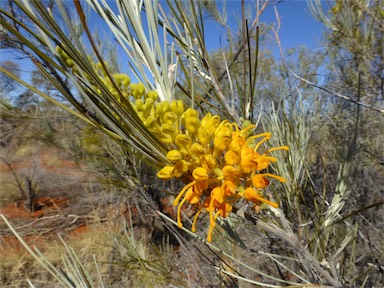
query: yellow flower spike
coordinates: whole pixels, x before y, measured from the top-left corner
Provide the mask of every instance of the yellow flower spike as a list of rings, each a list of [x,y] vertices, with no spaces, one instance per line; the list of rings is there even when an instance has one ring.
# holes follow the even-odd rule
[[[172,150],[168,152],[166,156],[167,160],[171,161],[172,162],[176,162],[182,159],[182,157],[181,153],[177,150]]]
[[[198,167],[194,169],[192,173],[193,178],[198,181],[204,181],[208,180],[209,177],[208,172],[205,168],[199,167]]]
[[[157,174],[157,177],[163,179],[169,179],[173,177],[173,175],[174,167],[172,166],[167,166],[163,167]]]
[[[288,150],[288,146],[275,147],[268,150],[261,155],[257,151],[264,142],[271,138],[271,132],[266,132],[252,136],[255,125],[249,124],[240,129],[236,123],[231,123],[226,120],[220,122],[220,117],[208,113],[200,120],[198,112],[191,108],[184,111],[183,102],[177,101],[156,103],[149,116],[144,122],[150,131],[154,127],[161,127],[161,134],[154,134],[164,143],[170,143],[166,159],[174,164],[164,167],[158,174],[165,179],[174,177],[181,177],[185,175],[185,179],[193,178],[191,182],[184,186],[172,204],[177,207],[177,225],[182,228],[181,215],[182,206],[186,202],[194,205],[203,202],[203,207],[199,208],[194,217],[191,230],[195,232],[198,218],[202,210],[206,210],[209,214],[209,227],[207,240],[212,242],[212,234],[218,217],[227,217],[232,211],[234,203],[241,197],[258,205],[262,203],[275,207],[279,207],[276,203],[266,200],[258,189],[266,188],[269,184],[269,178],[273,178],[285,183],[285,178],[270,173],[256,174],[267,168],[271,162],[276,162],[277,158],[268,155],[275,150]]]
[[[274,202],[268,200],[264,198],[257,193],[257,191],[250,187],[249,187],[245,189],[244,194],[244,198],[254,203],[261,202],[265,203],[275,208],[279,207],[278,206],[278,204]]]

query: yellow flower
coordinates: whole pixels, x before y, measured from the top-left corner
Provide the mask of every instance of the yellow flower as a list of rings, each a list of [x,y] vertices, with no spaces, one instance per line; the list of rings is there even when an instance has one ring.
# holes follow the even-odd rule
[[[214,159],[212,155],[209,154],[205,154],[202,158],[200,164],[201,162],[201,166],[208,171],[213,171],[215,168],[217,164],[215,159]]]
[[[227,151],[224,157],[226,164],[231,165],[233,165],[240,164],[241,156],[240,158],[240,153],[234,150],[234,149],[230,149],[232,150]]]
[[[262,189],[267,187],[269,184],[269,183],[268,179],[264,176],[260,174],[256,174],[251,178],[253,186],[258,189]]]
[[[155,91],[149,91],[148,93],[147,91],[146,98],[149,98],[153,100],[154,101],[156,101],[159,97],[158,98],[158,93]]]
[[[202,204],[195,215],[192,224],[191,231],[195,232],[199,215],[204,211],[209,214],[209,224],[207,236],[208,241],[212,241],[212,234],[218,217],[226,218],[233,209],[233,205],[238,199],[243,198],[256,204],[264,203],[277,208],[277,204],[264,198],[262,190],[269,185],[269,178],[273,178],[281,182],[285,182],[285,178],[269,173],[261,173],[268,168],[270,163],[278,160],[269,154],[276,150],[288,150],[287,146],[271,148],[260,154],[257,150],[272,136],[269,132],[253,135],[254,124],[240,130],[237,125],[226,120],[220,122],[220,118],[207,113],[200,121],[198,112],[191,108],[184,111],[184,107],[181,101],[172,101],[171,104],[163,102],[157,103],[155,114],[151,109],[150,114],[145,123],[149,130],[157,130],[159,126],[162,132],[159,137],[163,143],[167,143],[169,150],[165,158],[173,164],[166,166],[158,172],[158,177],[164,179],[175,177],[181,177],[192,180],[184,186],[178,194],[173,203],[177,208],[177,225],[182,228],[181,209],[185,202],[194,205]],[[245,188],[243,185],[250,186]]]
[[[173,177],[173,175],[174,167],[172,166],[167,166],[163,167],[157,174],[157,178],[158,177],[162,179],[169,179]]]
[[[189,136],[185,134],[177,134],[175,138],[175,144],[184,152],[188,152],[190,144],[191,144],[191,140],[190,136]]]
[[[176,114],[179,117],[183,114],[185,110],[184,109],[183,101],[181,100],[175,100],[173,101],[172,102],[170,108],[172,112]]]
[[[193,143],[190,148],[191,156],[199,161],[203,157],[206,152],[206,150],[201,144],[197,143]]]
[[[197,132],[200,126],[200,122],[197,111],[192,109],[193,108],[188,108],[184,113],[182,117],[182,120],[184,120],[185,129],[191,134],[193,134]]]
[[[235,183],[238,183],[240,179],[242,173],[241,172],[239,168],[234,168],[236,167],[229,165],[227,165],[223,167],[222,172],[224,176],[224,178],[230,180]]]
[[[131,93],[132,96],[137,99],[141,97],[141,96],[145,94],[145,86],[141,83],[139,83],[137,84],[134,83],[130,85]]]
[[[203,181],[208,180],[209,176],[208,175],[208,171],[205,169],[201,167],[196,167],[198,168],[195,168],[192,174],[193,178],[198,181]]]
[[[181,176],[188,171],[189,167],[188,162],[184,160],[179,160],[174,164],[174,168],[173,173],[174,177],[179,177]]]
[[[156,116],[160,118],[161,120],[161,118],[164,114],[170,110],[170,105],[168,101],[164,101],[159,103],[156,105]]]
[[[257,164],[255,157],[255,153],[253,149],[248,147],[243,147],[241,150],[241,167],[244,173],[248,174],[255,170],[256,170],[257,166],[258,162]]]
[[[172,162],[176,162],[182,159],[182,157],[181,153],[177,150],[172,150],[168,152],[166,156],[167,160],[171,161]]]
[[[216,130],[214,136],[214,141],[213,143],[215,148],[218,152],[222,152],[223,151],[229,146],[231,142],[232,132],[232,125],[225,120],[224,120]]]

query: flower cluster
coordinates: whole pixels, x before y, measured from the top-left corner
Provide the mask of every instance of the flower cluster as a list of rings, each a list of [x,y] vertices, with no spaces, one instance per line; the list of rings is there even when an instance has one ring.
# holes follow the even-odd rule
[[[169,151],[165,157],[172,163],[163,167],[157,174],[158,178],[167,179],[181,177],[190,181],[179,193],[173,204],[177,207],[177,216],[178,226],[182,228],[181,215],[181,208],[184,203],[195,204],[202,203],[194,217],[192,232],[196,232],[196,223],[200,213],[204,210],[209,213],[210,222],[207,240],[212,241],[212,232],[216,224],[216,220],[219,216],[224,218],[228,216],[237,200],[243,198],[256,204],[265,203],[274,207],[279,206],[263,197],[262,189],[269,185],[269,178],[273,178],[285,183],[285,178],[273,174],[263,172],[271,163],[278,160],[269,154],[276,150],[288,150],[287,146],[277,147],[266,150],[261,155],[258,151],[261,145],[272,136],[269,132],[253,135],[254,125],[250,125],[241,130],[235,123],[231,123],[226,120],[221,121],[218,115],[214,116],[208,113],[200,120],[198,112],[190,107],[183,113],[173,113],[169,104],[161,104],[169,108],[159,113],[160,118],[172,112],[173,126],[168,131]]]
[[[201,119],[198,112],[191,108],[185,109],[182,100],[164,101],[159,101],[156,91],[146,91],[143,84],[131,84],[128,74],[112,74],[114,85],[105,73],[100,63],[95,63],[90,59],[93,68],[103,83],[123,106],[128,101],[149,131],[168,148],[167,159],[169,163],[158,172],[157,176],[163,179],[180,178],[188,182],[175,199],[173,204],[177,207],[177,218],[178,226],[182,228],[181,215],[181,209],[184,203],[200,206],[192,223],[192,232],[196,232],[196,223],[200,214],[204,210],[209,213],[210,221],[207,240],[212,241],[212,233],[218,217],[226,218],[233,209],[233,204],[240,199],[245,199],[258,205],[264,203],[273,207],[279,205],[264,198],[262,190],[269,185],[269,178],[273,178],[285,183],[285,178],[265,172],[271,162],[278,160],[269,154],[276,150],[288,150],[287,146],[277,147],[266,150],[262,153],[258,153],[260,146],[272,136],[269,132],[253,135],[254,125],[248,125],[241,130],[236,123],[231,123],[226,120],[221,121],[219,116],[208,113]],[[58,49],[58,53],[65,65],[72,69],[73,73],[77,74],[77,69],[73,62],[62,49]],[[118,94],[115,84],[120,89]]]

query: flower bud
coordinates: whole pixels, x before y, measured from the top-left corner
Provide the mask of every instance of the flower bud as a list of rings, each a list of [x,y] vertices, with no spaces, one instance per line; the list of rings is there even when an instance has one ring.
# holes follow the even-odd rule
[[[256,174],[251,178],[253,186],[258,189],[262,189],[267,187],[269,184],[269,180],[265,177],[259,174]]]
[[[193,178],[198,181],[205,181],[209,178],[207,170],[201,167],[198,167],[194,169],[192,173]]]
[[[170,107],[171,111],[176,114],[176,115],[180,117],[184,112],[185,111],[184,107],[183,102],[182,100],[173,100]]]
[[[130,85],[131,93],[132,96],[137,99],[140,98],[145,94],[145,87],[142,83],[138,83],[136,84],[134,83]]]
[[[163,167],[157,174],[157,178],[158,177],[162,179],[169,179],[173,177],[173,175],[174,167],[172,166],[167,166]]]
[[[166,112],[163,117],[163,122],[165,123],[169,123],[176,124],[177,122],[178,117],[177,116],[174,112]]]
[[[178,134],[177,136],[176,134],[175,141],[176,145],[180,148],[184,148],[185,149],[191,142],[191,140],[189,136],[185,134]]]
[[[162,117],[164,114],[170,110],[170,106],[168,101],[165,101],[158,103],[156,107],[156,114],[158,117]]]
[[[167,159],[172,162],[176,162],[182,159],[182,155],[181,155],[180,151],[176,150],[172,150],[168,152],[166,156]]]
[[[151,100],[156,101],[159,97],[157,92],[155,91],[149,91],[145,96],[145,98],[149,99],[153,99]]]

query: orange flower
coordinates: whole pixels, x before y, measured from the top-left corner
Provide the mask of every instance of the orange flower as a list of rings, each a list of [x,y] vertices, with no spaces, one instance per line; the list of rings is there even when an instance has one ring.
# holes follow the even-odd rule
[[[243,171],[243,173],[248,174],[255,170],[256,170],[258,162],[257,164],[255,157],[255,153],[253,149],[248,147],[243,147],[241,150],[241,167]]]
[[[158,106],[156,112],[164,116],[160,122],[151,118],[151,127],[160,123],[162,142],[167,144],[169,148],[166,158],[173,165],[166,165],[157,174],[159,178],[168,179],[174,177],[181,177],[185,174],[185,179],[194,179],[186,184],[176,197],[173,204],[177,207],[177,225],[182,228],[181,215],[181,207],[185,202],[195,206],[200,202],[204,203],[194,216],[191,231],[195,233],[198,217],[203,211],[209,214],[209,226],[207,236],[208,241],[212,241],[212,234],[218,217],[226,218],[233,209],[233,205],[240,197],[257,204],[264,203],[277,208],[277,204],[268,200],[263,197],[262,190],[269,186],[269,177],[285,183],[285,178],[269,173],[260,173],[268,168],[270,163],[278,160],[269,154],[276,150],[288,150],[286,146],[271,148],[261,155],[258,150],[272,135],[268,132],[252,135],[255,125],[250,125],[243,129],[239,129],[237,125],[226,120],[220,122],[220,118],[207,113],[200,122],[197,111],[190,108],[183,113],[183,109],[178,109],[180,103],[173,102],[170,106],[166,104]],[[243,185],[250,185],[245,189]],[[254,139],[259,139],[257,143]]]

